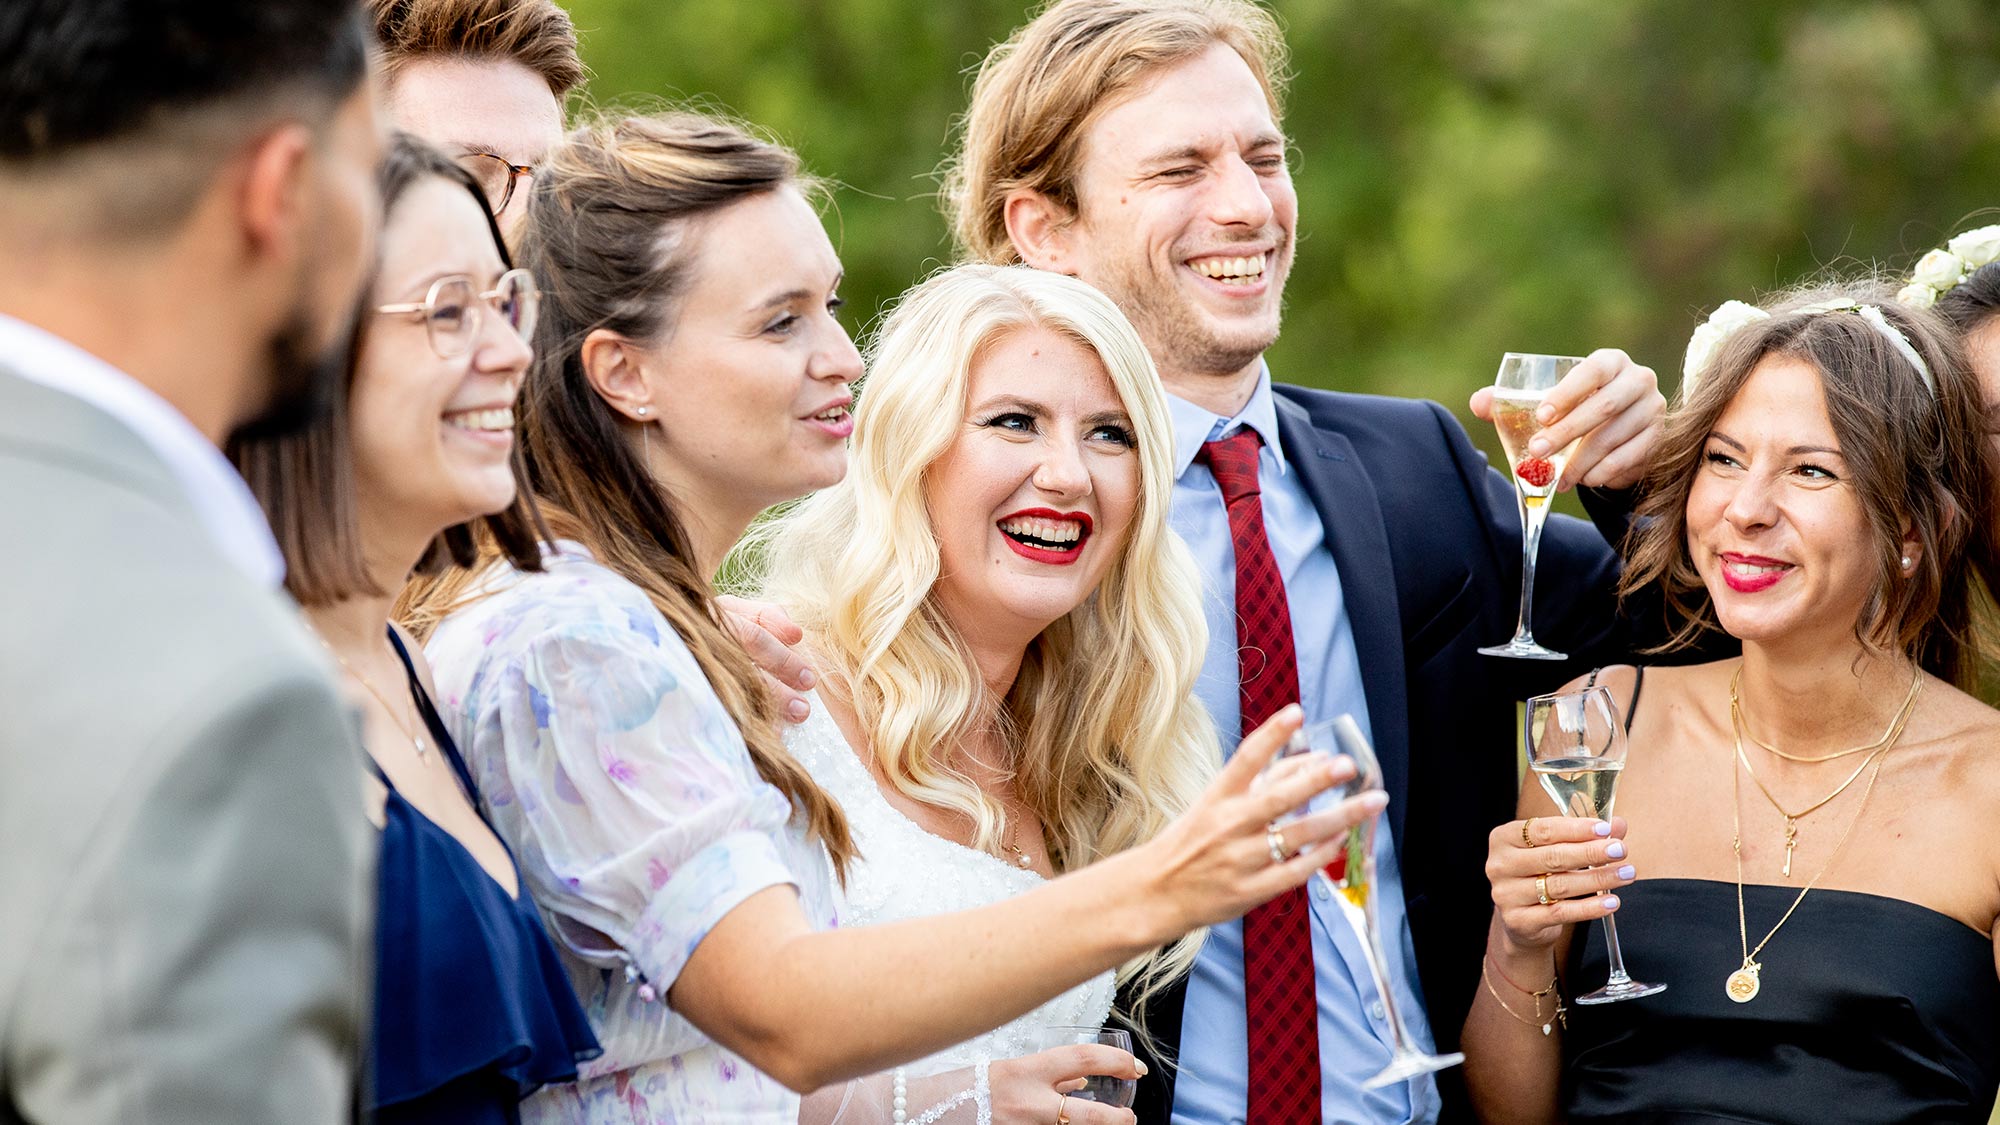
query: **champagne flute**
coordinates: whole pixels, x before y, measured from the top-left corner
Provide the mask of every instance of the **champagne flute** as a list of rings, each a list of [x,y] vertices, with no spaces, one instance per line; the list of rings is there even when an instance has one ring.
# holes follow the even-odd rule
[[[1038,1030],[1035,1049],[1044,1050],[1074,1045],[1103,1044],[1131,1053],[1133,1045],[1130,1033],[1122,1029],[1083,1025],[1049,1025]],[[1097,1075],[1086,1077],[1086,1086],[1081,1090],[1070,1092],[1068,1096],[1119,1108],[1131,1108],[1136,1097],[1136,1080]]]
[[[1532,595],[1539,544],[1550,501],[1563,472],[1582,438],[1540,457],[1530,456],[1527,443],[1545,427],[1536,414],[1548,393],[1582,358],[1506,352],[1495,380],[1492,402],[1494,422],[1507,458],[1520,509],[1523,537],[1523,560],[1519,616],[1516,634],[1507,643],[1477,649],[1481,654],[1525,659],[1566,660],[1565,654],[1543,647],[1531,635]]]
[[[1562,816],[1608,820],[1612,817],[1616,783],[1627,758],[1626,732],[1617,707],[1606,687],[1592,686],[1579,691],[1536,696],[1526,702],[1524,723],[1531,769]],[[1662,993],[1668,986],[1636,981],[1626,971],[1613,915],[1602,916],[1610,969],[1609,983],[1596,991],[1574,998],[1577,1004],[1600,1004]]]
[[[1431,1055],[1417,1049],[1411,1042],[1400,1015],[1388,971],[1389,961],[1381,933],[1375,896],[1371,893],[1376,881],[1377,862],[1374,844],[1380,817],[1378,813],[1350,829],[1345,838],[1330,845],[1336,850],[1317,874],[1334,890],[1334,901],[1360,941],[1391,1032],[1393,1055],[1383,1070],[1362,1084],[1364,1089],[1374,1089],[1463,1063],[1463,1054]],[[1328,795],[1341,800],[1384,787],[1382,769],[1366,737],[1351,715],[1343,714],[1332,720],[1307,727],[1294,734],[1282,757],[1315,751],[1346,754],[1355,763],[1355,776]]]

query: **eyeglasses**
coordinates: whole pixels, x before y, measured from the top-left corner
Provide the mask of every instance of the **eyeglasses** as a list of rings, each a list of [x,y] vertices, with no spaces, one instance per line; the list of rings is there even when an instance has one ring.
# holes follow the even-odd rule
[[[496,154],[486,152],[472,151],[459,156],[458,163],[473,175],[488,203],[491,211],[496,215],[505,210],[515,191],[516,185],[522,177],[531,176],[535,170],[532,165],[517,165]]]
[[[540,293],[531,272],[517,268],[502,274],[491,291],[479,292],[470,277],[451,274],[432,283],[423,302],[380,305],[375,310],[379,314],[422,316],[431,348],[440,358],[454,358],[468,353],[480,331],[482,310],[489,304],[523,341],[530,338],[536,323]]]

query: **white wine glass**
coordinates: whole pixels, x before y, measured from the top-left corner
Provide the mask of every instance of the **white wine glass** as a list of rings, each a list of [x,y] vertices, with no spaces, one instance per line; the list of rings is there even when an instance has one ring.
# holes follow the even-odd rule
[[[1477,649],[1482,654],[1523,659],[1557,660],[1567,657],[1538,643],[1532,633],[1532,598],[1540,539],[1550,504],[1563,473],[1582,439],[1538,457],[1529,455],[1528,444],[1544,427],[1537,414],[1548,394],[1575,365],[1583,362],[1582,358],[1506,352],[1494,382],[1492,401],[1493,419],[1506,455],[1519,506],[1523,537],[1523,560],[1517,633],[1506,643]]]
[[[1592,685],[1583,690],[1537,696],[1528,700],[1524,710],[1525,740],[1532,771],[1555,805],[1559,816],[1609,820],[1613,814],[1616,785],[1627,758],[1626,731],[1618,709],[1607,688]],[[1610,967],[1609,982],[1598,990],[1575,998],[1576,1004],[1601,1004],[1652,995],[1664,991],[1667,985],[1635,981],[1626,970],[1613,916],[1606,914],[1602,918]]]
[[[1413,1046],[1400,1014],[1388,970],[1389,962],[1378,918],[1378,904],[1373,893],[1377,872],[1375,838],[1380,822],[1379,813],[1352,827],[1343,838],[1330,845],[1335,851],[1317,874],[1333,890],[1333,900],[1360,941],[1391,1032],[1392,1056],[1385,1068],[1362,1084],[1365,1089],[1374,1089],[1463,1063],[1464,1054],[1431,1055]],[[1370,744],[1351,715],[1343,714],[1332,720],[1308,726],[1295,733],[1280,757],[1312,752],[1347,755],[1355,764],[1355,774],[1349,781],[1328,791],[1327,798],[1342,800],[1384,787],[1382,768]]]
[[[1044,1050],[1075,1045],[1103,1044],[1132,1054],[1133,1044],[1130,1033],[1123,1029],[1083,1025],[1048,1025],[1039,1029],[1036,1038],[1036,1050]],[[1086,1084],[1083,1089],[1070,1092],[1067,1096],[1118,1108],[1131,1108],[1136,1097],[1137,1080],[1098,1075],[1086,1076]]]

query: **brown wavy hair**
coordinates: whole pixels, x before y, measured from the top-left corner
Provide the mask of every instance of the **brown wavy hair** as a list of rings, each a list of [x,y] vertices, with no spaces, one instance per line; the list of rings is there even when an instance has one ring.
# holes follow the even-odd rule
[[[540,169],[518,237],[520,260],[535,273],[543,291],[533,363],[522,391],[519,426],[529,484],[556,535],[583,543],[598,561],[638,586],[682,638],[741,732],[760,776],[787,796],[796,814],[824,845],[842,878],[856,850],[842,809],[785,749],[773,705],[749,656],[719,621],[709,577],[702,573],[683,518],[622,430],[623,419],[596,392],[583,369],[582,344],[599,329],[653,344],[670,335],[692,274],[700,220],[739,201],[772,191],[812,188],[793,152],[713,115],[679,112],[607,118],[575,129]],[[421,638],[472,596],[475,575],[464,572],[415,587],[404,599],[404,620]]]
[[[380,47],[385,72],[392,82],[398,70],[409,62],[426,58],[506,59],[518,62],[541,77],[559,100],[583,83],[587,73],[579,54],[578,38],[570,15],[553,0],[367,0],[367,7]]]
[[[1687,503],[1715,423],[1766,356],[1800,360],[1818,371],[1834,433],[1866,515],[1879,576],[1876,589],[1855,624],[1855,635],[1869,651],[1902,651],[1938,677],[1965,688],[1974,677],[1971,570],[1986,570],[1986,553],[1978,548],[1994,505],[1993,453],[1982,435],[1982,398],[1956,333],[1935,314],[1899,305],[1887,287],[1872,282],[1791,290],[1765,301],[1772,318],[1739,329],[1718,349],[1690,396],[1685,384],[1649,465],[1619,588],[1624,595],[1657,582],[1674,632],[1657,652],[1683,648],[1720,626],[1687,544]],[[1881,331],[1853,313],[1801,311],[1816,302],[1845,299],[1876,305],[1923,359],[1934,376],[1935,393]],[[1904,579],[1899,559],[1906,520],[1923,547],[1916,572]]]

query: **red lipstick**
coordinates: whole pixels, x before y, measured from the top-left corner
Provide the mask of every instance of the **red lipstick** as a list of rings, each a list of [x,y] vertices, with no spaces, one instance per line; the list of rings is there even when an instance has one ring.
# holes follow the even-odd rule
[[[1086,512],[1059,512],[1045,508],[1029,508],[1010,513],[996,521],[996,526],[1018,519],[1042,519],[1061,522],[1071,522],[1079,525],[1079,534],[1073,542],[1058,546],[1026,541],[1000,527],[1003,540],[1014,553],[1031,561],[1052,565],[1070,565],[1079,558],[1094,529],[1094,522]]]
[[[1755,593],[1768,589],[1785,579],[1796,567],[1779,559],[1729,552],[1718,555],[1723,565],[1721,572],[1726,585],[1733,591],[1741,593]],[[1752,574],[1739,573],[1732,567],[1765,567],[1776,568]]]

